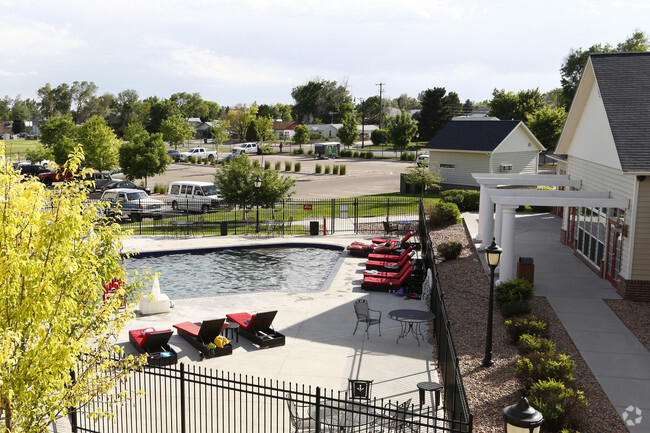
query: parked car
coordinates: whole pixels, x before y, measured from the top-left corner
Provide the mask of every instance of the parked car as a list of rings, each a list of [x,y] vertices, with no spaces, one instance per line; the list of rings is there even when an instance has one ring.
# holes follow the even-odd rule
[[[180,152],[179,157],[180,161],[186,161],[189,157],[193,157],[196,160],[202,160],[207,159],[211,162],[217,158],[217,151],[209,151],[201,147],[196,148],[192,148],[185,152]]]
[[[103,187],[116,180],[112,176],[109,172],[94,172],[91,174],[88,172],[84,178],[85,181],[92,181],[91,187],[89,188],[91,191],[98,190],[103,190]]]
[[[168,149],[167,151],[167,155],[174,161],[176,162],[180,161],[181,157],[181,152],[177,151],[179,150],[172,149]]]
[[[103,186],[102,191],[105,191],[114,189],[123,188],[134,189],[144,191],[147,195],[151,192],[149,188],[136,185],[132,182],[123,180],[115,180]]]
[[[106,217],[113,218],[119,216],[126,216],[136,223],[144,218],[150,217],[154,219],[162,219],[162,215],[165,208],[164,202],[160,200],[151,198],[144,191],[135,189],[123,188],[119,188],[103,191],[100,201],[107,203],[107,207],[103,210]]]
[[[215,185],[209,182],[191,181],[176,181],[169,184],[168,195],[168,199],[171,203],[172,209],[177,210],[183,210],[206,213],[219,207],[221,198]]]
[[[30,176],[37,176],[43,173],[48,173],[51,171],[39,164],[24,164],[19,166],[18,165],[18,169],[23,175]]]
[[[428,167],[429,163],[429,155],[427,154],[421,154],[417,156],[416,161],[417,166],[422,167],[422,166],[427,167]]]
[[[74,174],[69,171],[64,171],[64,167],[60,167],[55,170],[44,173],[38,174],[38,179],[42,182],[47,186],[51,186],[55,182],[64,181],[72,178],[78,175]]]
[[[262,155],[262,150],[257,143],[253,142],[245,142],[247,143],[242,143],[232,148],[232,152],[242,154],[244,153],[249,154],[255,154]]]
[[[220,164],[224,164],[228,163],[233,160],[239,157],[242,154],[236,153],[231,153],[227,155],[226,156],[219,158],[217,162]]]

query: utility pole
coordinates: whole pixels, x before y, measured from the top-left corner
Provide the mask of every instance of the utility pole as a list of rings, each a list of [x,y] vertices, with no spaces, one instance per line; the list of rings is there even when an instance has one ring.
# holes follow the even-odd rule
[[[382,96],[383,90],[383,86],[387,84],[385,83],[381,83],[381,82],[377,84],[380,88],[380,104],[379,123],[379,129],[382,129],[383,106],[383,100]]]

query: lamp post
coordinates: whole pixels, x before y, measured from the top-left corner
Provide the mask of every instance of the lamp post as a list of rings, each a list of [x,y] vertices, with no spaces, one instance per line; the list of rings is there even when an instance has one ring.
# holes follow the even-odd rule
[[[543,421],[543,417],[541,413],[533,408],[525,397],[521,397],[520,401],[515,405],[509,406],[503,409],[504,421],[505,426],[503,430],[507,433],[539,433]]]
[[[256,192],[256,233],[260,233],[259,220],[259,191],[261,187],[262,183],[262,179],[258,175],[254,181],[254,184]]]
[[[494,280],[495,270],[499,263],[502,250],[496,243],[494,237],[492,242],[485,250],[486,259],[491,272],[490,280],[489,301],[488,307],[487,330],[485,355],[482,364],[484,367],[488,367],[493,364],[492,355],[492,339],[493,317],[494,285]]]

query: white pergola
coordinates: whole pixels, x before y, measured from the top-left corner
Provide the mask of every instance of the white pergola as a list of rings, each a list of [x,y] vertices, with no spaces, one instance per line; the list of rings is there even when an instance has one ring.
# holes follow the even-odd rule
[[[514,232],[515,224],[515,211],[521,205],[537,206],[576,207],[601,207],[627,209],[629,205],[629,199],[613,199],[608,191],[552,190],[541,190],[514,188],[515,187],[547,186],[552,187],[580,188],[583,183],[579,180],[571,180],[565,175],[524,175],[490,174],[472,173],[473,177],[480,185],[479,230],[475,242],[481,242],[479,249],[484,249],[490,244],[493,237],[503,250],[499,269],[499,281],[504,282],[515,278]],[[500,186],[508,188],[496,189]]]

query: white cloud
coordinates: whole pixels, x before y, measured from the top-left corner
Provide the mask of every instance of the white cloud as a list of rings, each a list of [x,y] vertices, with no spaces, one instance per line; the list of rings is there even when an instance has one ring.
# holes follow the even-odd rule
[[[43,58],[58,57],[69,53],[77,49],[84,47],[85,43],[81,40],[71,35],[69,29],[65,27],[57,26],[35,21],[21,21],[18,25],[11,22],[3,23],[3,44],[7,47],[14,47],[10,50],[6,50],[3,54],[4,60],[14,61],[15,59],[34,58]]]

